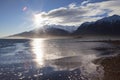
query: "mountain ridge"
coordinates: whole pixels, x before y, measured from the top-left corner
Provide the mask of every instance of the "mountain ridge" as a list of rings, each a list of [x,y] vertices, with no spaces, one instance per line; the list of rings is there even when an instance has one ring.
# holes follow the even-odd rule
[[[94,22],[87,22],[80,25],[82,26],[79,26],[77,30],[74,32],[72,33],[75,35],[120,35],[120,16],[116,15],[111,16],[107,17],[106,17],[102,19],[98,20]]]
[[[8,36],[11,37],[24,37],[29,38],[27,37],[32,38],[37,38],[42,37],[40,38],[49,37],[55,37],[60,36],[58,37],[63,36],[67,36],[71,33],[67,31],[59,28],[38,28],[40,29],[35,29],[31,31],[28,31],[20,33],[14,35]]]
[[[111,35],[109,36],[114,35],[120,35],[120,16],[119,15],[115,15],[107,17],[101,19],[94,22],[85,22],[82,24],[76,29],[75,28],[71,34],[72,29],[77,27],[72,27],[72,26],[68,28],[65,27],[66,28],[62,28],[62,26],[58,25],[48,26],[42,27],[44,28],[35,29],[31,31],[21,33],[13,35],[11,36],[14,37],[18,36],[21,37],[57,37],[57,36],[61,37],[65,36],[63,37],[70,36],[76,36],[80,35],[78,36],[89,35]],[[66,29],[70,29],[68,30]]]

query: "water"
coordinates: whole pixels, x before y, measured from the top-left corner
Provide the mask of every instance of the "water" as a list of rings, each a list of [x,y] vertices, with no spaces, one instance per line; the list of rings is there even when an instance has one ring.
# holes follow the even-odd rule
[[[94,61],[100,58],[105,57],[113,56],[118,54],[119,52],[119,45],[113,44],[114,43],[102,42],[84,42],[79,39],[0,39],[0,80],[103,80],[104,74],[104,68],[101,64],[97,63],[96,65]]]

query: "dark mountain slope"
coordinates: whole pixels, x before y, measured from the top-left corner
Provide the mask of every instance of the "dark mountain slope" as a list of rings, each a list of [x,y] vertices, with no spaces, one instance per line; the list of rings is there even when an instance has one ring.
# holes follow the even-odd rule
[[[58,36],[67,36],[71,34],[67,31],[62,29],[56,28],[42,28],[44,29],[39,29],[30,31],[17,34],[10,36],[13,37],[45,37]]]
[[[120,16],[116,15],[112,15],[114,16],[106,17],[95,22],[87,22],[82,24],[73,34],[76,35],[120,35]]]

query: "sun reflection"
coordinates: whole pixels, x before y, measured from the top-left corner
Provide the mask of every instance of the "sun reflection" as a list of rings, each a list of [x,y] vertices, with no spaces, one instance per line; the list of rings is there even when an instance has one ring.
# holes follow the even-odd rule
[[[44,52],[43,41],[44,40],[40,39],[36,38],[38,39],[33,39],[32,42],[31,46],[32,44],[32,50],[36,57],[35,61],[36,61],[39,66],[44,66]]]

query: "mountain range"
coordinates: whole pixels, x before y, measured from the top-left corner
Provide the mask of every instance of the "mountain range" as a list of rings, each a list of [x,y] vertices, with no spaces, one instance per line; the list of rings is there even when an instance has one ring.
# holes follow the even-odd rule
[[[80,35],[78,36],[89,35],[110,35],[110,36],[114,35],[112,36],[116,35],[120,35],[120,16],[116,15],[111,16],[107,17],[101,19],[94,22],[86,22],[82,24],[76,29],[76,27],[70,26],[72,27],[66,26],[55,25],[53,26],[46,26],[43,28],[35,29],[31,31],[21,33],[13,35],[11,36],[13,37],[17,37],[15,36],[20,37],[48,37],[63,36],[61,37],[66,36],[76,36]]]
[[[77,34],[82,35],[120,35],[120,16],[116,15],[114,15],[112,16],[103,18],[103,19],[98,20],[95,22],[86,22],[81,25],[75,32],[72,33],[75,35],[79,35]]]
[[[70,32],[67,31],[63,29],[57,28],[49,27],[47,28],[43,28],[35,29],[31,31],[21,33],[10,36],[11,37],[23,37],[32,38],[36,38],[43,37],[41,38],[48,37],[55,37],[62,36],[66,36],[70,35]]]

